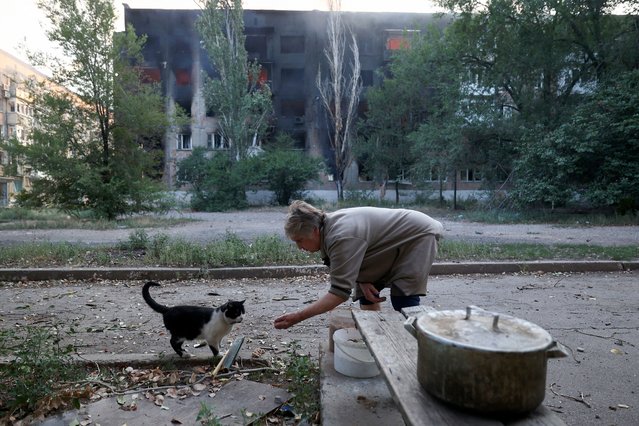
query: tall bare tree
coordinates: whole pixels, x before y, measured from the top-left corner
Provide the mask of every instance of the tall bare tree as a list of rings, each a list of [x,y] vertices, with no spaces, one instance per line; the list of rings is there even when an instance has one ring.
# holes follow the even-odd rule
[[[329,139],[334,155],[335,178],[338,200],[344,200],[345,172],[352,162],[352,145],[355,138],[355,122],[357,118],[357,110],[362,87],[360,74],[361,70],[357,40],[351,29],[347,27],[342,18],[341,5],[341,0],[328,0],[330,10],[327,27],[327,45],[324,50],[328,71],[325,78],[319,66],[316,81],[321,102],[325,109],[329,119]],[[351,57],[347,58],[347,49],[350,49]],[[350,63],[347,67],[346,60],[350,58]]]

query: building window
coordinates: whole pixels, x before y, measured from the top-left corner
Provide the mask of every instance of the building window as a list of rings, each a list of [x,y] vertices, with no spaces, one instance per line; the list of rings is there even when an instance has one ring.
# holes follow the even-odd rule
[[[390,36],[392,37],[388,37],[386,46],[387,50],[394,50],[392,51],[408,48],[409,46],[409,42],[402,36]]]
[[[373,86],[374,79],[374,72],[371,70],[362,70],[361,73],[362,84],[364,87],[368,87]]]
[[[246,35],[245,43],[245,47],[248,55],[250,59],[264,60],[268,59],[268,48],[267,37],[263,35],[252,35],[248,34],[250,35]]]
[[[282,68],[280,74],[280,84],[279,91],[281,95],[288,95],[288,97],[292,97],[292,95],[304,95],[305,83],[304,73],[304,68]]]
[[[281,111],[281,115],[287,117],[305,117],[305,101],[302,99],[282,99],[280,103]]]
[[[223,137],[221,133],[217,132],[213,133],[207,133],[207,149],[212,150],[225,150],[229,148],[227,140]]]
[[[460,177],[461,181],[466,182],[479,182],[482,180],[481,173],[478,169],[466,169],[460,171]]]
[[[283,54],[287,54],[304,53],[305,44],[305,40],[304,36],[280,36],[280,52]]]
[[[388,180],[388,182],[392,183],[396,183],[397,182],[401,184],[411,184],[411,182],[409,178],[408,177],[408,173],[403,169],[401,169],[394,178]]]
[[[178,142],[177,149],[180,150],[191,150],[191,134],[178,134]]]
[[[435,166],[429,170],[428,174],[425,178],[425,181],[430,182],[439,182],[441,179],[442,183],[447,181],[447,177],[446,176],[442,176],[439,167]]]

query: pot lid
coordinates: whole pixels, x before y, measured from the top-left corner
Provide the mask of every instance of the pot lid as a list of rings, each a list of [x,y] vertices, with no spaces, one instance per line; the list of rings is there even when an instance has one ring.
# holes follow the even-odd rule
[[[415,321],[416,329],[437,341],[448,344],[486,351],[501,352],[527,352],[544,350],[551,346],[553,340],[549,333],[541,327],[522,319],[510,316],[487,311],[475,306],[469,306],[465,310],[443,311],[434,311],[423,314]]]

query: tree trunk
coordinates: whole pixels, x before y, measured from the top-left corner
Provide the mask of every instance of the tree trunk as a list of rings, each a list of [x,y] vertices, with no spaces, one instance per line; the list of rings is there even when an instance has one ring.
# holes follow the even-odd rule
[[[457,171],[455,168],[454,175],[454,186],[453,205],[453,209],[456,210],[457,208]]]

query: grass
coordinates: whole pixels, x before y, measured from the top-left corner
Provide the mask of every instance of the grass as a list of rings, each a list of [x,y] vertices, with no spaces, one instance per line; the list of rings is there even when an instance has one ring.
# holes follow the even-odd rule
[[[299,354],[299,345],[292,343],[290,353],[285,372],[285,376],[289,382],[289,386],[288,390],[293,394],[293,398],[290,402],[295,413],[302,421],[306,420],[310,424],[315,424],[320,411],[320,395],[319,388],[320,374],[319,365],[309,356]]]
[[[46,413],[52,409],[67,406],[79,407],[80,398],[86,397],[86,389],[70,389],[64,384],[81,378],[85,372],[72,364],[71,355],[75,349],[71,346],[60,346],[59,328],[31,327],[0,331],[0,356],[11,356],[12,361],[0,369],[0,424],[11,424],[14,419],[20,419],[29,414]]]
[[[445,217],[449,220],[460,220],[490,224],[553,224],[565,226],[583,227],[600,226],[634,226],[639,225],[639,214],[629,214],[621,215],[614,213],[609,214],[593,213],[586,213],[580,214],[576,213],[551,211],[513,211],[491,210],[463,210],[443,212],[440,216]]]
[[[87,218],[73,218],[55,210],[30,210],[18,208],[0,209],[0,229],[51,228],[69,227],[91,229],[133,228],[127,241],[114,246],[91,246],[75,243],[24,243],[0,247],[0,267],[109,266],[131,267],[138,266],[189,267],[209,268],[320,264],[321,260],[318,254],[310,254],[300,251],[292,244],[275,235],[262,235],[251,241],[244,241],[230,231],[222,238],[203,245],[178,238],[171,238],[164,234],[149,236],[145,229],[150,227],[175,225],[191,219],[169,219],[157,216],[138,216],[112,222],[91,220]],[[521,261],[577,259],[626,261],[639,259],[639,248],[632,246],[608,247],[590,245],[496,244],[449,241],[445,239],[441,242],[438,261]],[[570,226],[584,226],[635,225],[639,223],[639,215],[608,215],[594,214],[584,215],[538,211],[523,212],[486,210],[476,208],[454,211],[421,204],[417,206],[408,206],[448,220],[466,220],[487,223],[557,223]],[[355,199],[338,204],[317,205],[328,211],[353,205],[361,205],[365,201],[370,205],[376,205],[376,201],[369,196]],[[384,207],[392,207],[388,202]]]
[[[449,241],[443,240],[440,245],[438,252],[437,261],[523,261],[576,259],[585,260],[603,260],[626,261],[639,259],[639,246],[618,246],[608,247],[579,244],[563,244],[551,245],[520,243],[499,244],[477,243],[469,243],[457,241]]]
[[[275,235],[262,235],[251,241],[244,241],[230,231],[222,238],[203,245],[160,234],[150,237],[144,231],[136,230],[130,234],[129,240],[116,246],[88,246],[83,244],[43,242],[39,243],[26,243],[0,247],[0,267],[10,268],[41,267],[113,266],[120,267],[151,266],[213,268],[322,264],[319,253],[310,254],[299,250],[292,244]],[[440,242],[437,262],[472,261],[523,261],[575,259],[627,261],[639,259],[639,246],[612,246],[608,247],[582,244],[566,244],[550,245],[521,243],[503,244],[473,243],[444,240]]]

